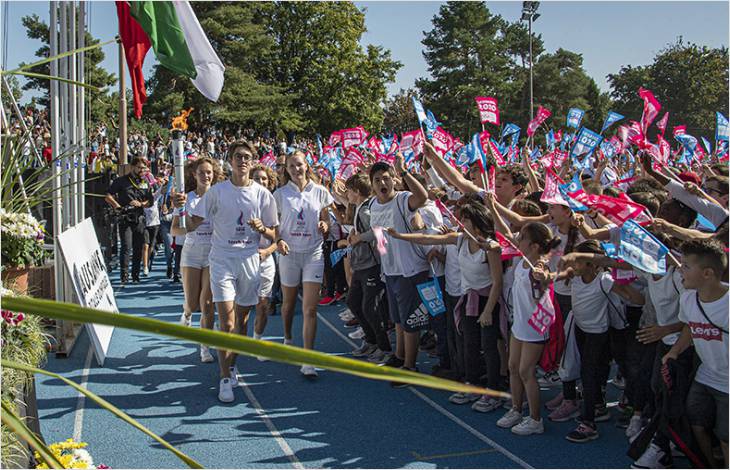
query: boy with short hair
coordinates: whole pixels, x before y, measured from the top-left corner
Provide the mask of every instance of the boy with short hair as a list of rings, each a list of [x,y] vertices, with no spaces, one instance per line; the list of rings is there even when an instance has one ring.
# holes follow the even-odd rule
[[[728,287],[722,280],[728,267],[727,254],[719,240],[693,240],[685,243],[682,248],[683,257],[681,269],[684,287],[689,290],[681,295],[679,319],[685,324],[678,340],[662,360],[665,364],[670,359],[675,359],[693,343],[701,362],[690,388],[686,403],[686,411],[695,437],[707,461],[713,465],[711,433],[720,441],[724,458],[724,467],[728,467]]]

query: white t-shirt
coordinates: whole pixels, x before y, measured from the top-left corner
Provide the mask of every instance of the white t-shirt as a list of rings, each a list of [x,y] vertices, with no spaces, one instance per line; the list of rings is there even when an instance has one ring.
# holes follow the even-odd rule
[[[569,235],[561,233],[556,225],[552,224],[547,224],[555,236],[559,237],[561,242],[559,246],[552,250],[550,254],[549,265],[550,270],[554,272],[557,270],[560,259],[564,253]],[[571,295],[571,284],[572,280],[568,280],[566,285],[566,280],[562,280],[554,282],[554,293],[567,296]],[[583,236],[578,231],[576,240],[572,247],[574,248],[584,240]]]
[[[462,295],[463,292],[461,288],[461,272],[459,262],[458,249],[456,245],[446,245],[445,280],[445,289],[448,294],[454,297],[458,297]]]
[[[634,270],[639,277],[646,280],[648,297],[652,304],[656,313],[656,318],[658,326],[664,326],[679,323],[679,304],[680,296],[685,290],[682,284],[682,277],[680,272],[673,266],[668,269],[666,274],[655,280],[653,275],[635,268]],[[674,345],[681,333],[677,332],[666,336],[662,338],[662,342],[667,345]]]
[[[439,227],[444,224],[443,216],[433,201],[427,200],[424,206],[418,209],[418,211],[422,218],[425,226],[425,233],[430,234],[440,234]],[[433,272],[438,278],[445,275],[445,267],[443,263],[435,259],[431,264]],[[427,255],[430,250],[435,248],[436,249],[443,253],[444,249],[443,245],[435,245],[431,246],[419,246],[424,255]]]
[[[192,210],[191,214],[209,220],[213,226],[211,241],[211,257],[215,255],[224,256],[238,256],[247,257],[255,253],[258,248],[261,234],[250,227],[247,222],[253,218],[259,218],[265,226],[270,227],[278,225],[278,219],[276,209],[276,203],[272,195],[267,189],[252,180],[249,185],[244,187],[235,186],[228,180],[211,187]]]
[[[308,253],[321,249],[323,238],[318,227],[321,211],[332,204],[334,200],[330,193],[322,186],[310,181],[302,191],[291,181],[276,190],[274,196],[281,222],[279,229],[279,235],[289,246],[291,252]]]
[[[409,242],[392,238],[385,231],[384,233],[387,243],[385,255],[381,257],[381,269],[383,274],[389,276],[399,276],[410,277],[430,269],[425,256],[417,246]],[[379,203],[376,197],[371,204],[371,227],[393,228],[400,233],[411,233],[410,227],[406,225],[415,216],[415,211],[411,211],[408,205],[408,200],[411,194],[407,191],[397,192],[393,199],[384,204]]]
[[[489,264],[485,262],[487,259],[487,254],[480,248],[472,253],[469,247],[469,241],[465,234],[461,234],[457,243],[459,259],[459,264],[461,271],[461,284],[462,290],[465,294],[469,289],[479,290],[492,285],[491,273]]]
[[[193,232],[188,232],[186,235],[185,244],[191,245],[194,244],[206,244],[210,246],[213,232],[212,223],[209,219],[205,219]],[[198,196],[195,191],[192,191],[187,194],[186,211],[190,214],[192,214],[202,198],[202,196]]]
[[[153,202],[151,206],[144,208],[145,220],[145,227],[151,227],[160,225],[160,218],[158,202],[158,197],[153,197]]]
[[[520,258],[514,261],[517,265],[514,269],[514,280],[512,290],[512,305],[513,323],[511,327],[511,331],[514,337],[519,340],[532,342],[547,339],[542,335],[527,323],[537,309],[537,302],[534,298],[532,292],[532,284],[530,278],[530,268],[524,266],[524,261]]]
[[[681,294],[680,302],[679,319],[688,325],[690,329],[695,350],[702,362],[696,373],[695,380],[700,383],[727,394],[728,390],[728,335],[720,330],[720,328],[728,332],[728,311],[729,305],[727,292],[719,300],[708,303],[699,301],[707,317],[703,314],[697,304],[697,292],[692,289]]]
[[[577,326],[586,333],[603,333],[608,331],[609,323],[608,309],[613,308],[609,303],[608,296],[613,286],[614,281],[609,273],[601,272],[589,283],[583,282],[581,276],[576,276],[571,283],[572,301],[572,309]],[[615,307],[620,308],[614,300]]]

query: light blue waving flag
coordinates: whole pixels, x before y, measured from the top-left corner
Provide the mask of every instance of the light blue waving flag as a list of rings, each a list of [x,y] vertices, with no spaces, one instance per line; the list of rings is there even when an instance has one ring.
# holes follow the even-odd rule
[[[604,131],[614,123],[626,117],[618,113],[611,111],[609,111],[606,120],[605,120],[600,133],[602,134]]]
[[[445,313],[446,309],[441,290],[438,282],[436,279],[432,279],[416,286],[420,297],[423,303],[426,307],[430,315],[434,317],[439,315]]]
[[[512,123],[507,123],[503,129],[499,140],[503,140],[507,137],[512,135],[516,133],[519,135],[520,131],[520,127]]]
[[[620,258],[626,262],[646,272],[653,274],[662,274],[666,273],[666,256],[669,251],[667,247],[661,243],[658,239],[638,224],[632,220],[627,220],[622,226],[620,232],[621,243],[618,252]]]
[[[716,142],[721,140],[726,141],[730,140],[730,133],[728,119],[724,115],[719,112],[716,112]]]
[[[426,126],[427,130],[426,134],[428,139],[432,139],[433,134],[441,123],[437,121],[435,117],[429,109],[426,114],[427,118],[423,121]]]
[[[349,253],[351,249],[349,247],[347,248],[339,249],[334,251],[330,253],[330,258],[332,268],[333,267]]]
[[[580,127],[580,124],[585,112],[583,110],[576,108],[571,108],[568,112],[566,120],[566,126],[571,127],[577,129]]]
[[[582,126],[577,135],[576,141],[570,151],[570,158],[574,160],[581,155],[592,153],[595,148],[599,145],[602,140],[602,136]]]
[[[712,155],[712,148],[710,143],[705,137],[701,137],[702,143],[703,141],[704,146],[707,151],[708,155]]]
[[[424,108],[421,102],[414,96],[412,98],[413,105],[419,121],[419,124],[422,125],[423,123],[427,118]]]
[[[618,255],[616,247],[613,243],[607,242],[600,242],[601,246],[603,249],[605,253],[609,258],[618,259]]]

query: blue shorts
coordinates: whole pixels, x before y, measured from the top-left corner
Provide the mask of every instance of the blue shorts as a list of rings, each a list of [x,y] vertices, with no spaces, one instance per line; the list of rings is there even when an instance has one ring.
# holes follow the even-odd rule
[[[430,316],[426,307],[422,302],[416,286],[429,280],[430,276],[428,270],[410,277],[396,276],[386,276],[386,289],[390,316],[393,322],[401,326],[406,332],[413,332],[428,329]]]

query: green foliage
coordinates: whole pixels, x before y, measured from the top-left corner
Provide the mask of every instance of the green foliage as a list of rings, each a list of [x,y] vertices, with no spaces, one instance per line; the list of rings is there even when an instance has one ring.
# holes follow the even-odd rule
[[[412,97],[419,98],[415,89],[410,88],[407,90],[401,89],[398,94],[386,100],[384,108],[383,130],[396,132],[400,134],[406,132],[416,129],[419,125],[413,109]]]
[[[643,102],[638,95],[639,86],[652,91],[662,106],[662,114],[665,110],[670,112],[669,127],[686,123],[688,133],[700,136],[710,137],[714,135],[715,125],[715,112],[720,111],[727,115],[728,107],[728,49],[724,47],[718,48],[710,48],[690,43],[684,45],[680,39],[677,43],[670,45],[659,53],[651,65],[635,67],[624,65],[618,73],[607,76],[611,87],[611,96],[615,101],[614,110],[630,118],[638,120],[642,114]]]
[[[393,81],[400,63],[392,60],[388,51],[374,45],[363,49],[359,42],[365,30],[363,13],[350,3],[308,2],[238,2],[222,3],[194,2],[193,6],[202,26],[226,67],[224,88],[217,104],[210,102],[197,92],[189,80],[177,77],[163,67],[157,67],[148,83],[149,98],[144,111],[166,123],[182,109],[191,106],[195,108],[190,120],[192,126],[214,122],[225,127],[250,127],[261,129],[326,133],[339,128],[362,124],[369,128],[380,128],[383,120],[382,106],[387,96],[386,83]]]
[[[466,138],[481,129],[477,107],[473,99],[477,96],[493,96],[498,98],[501,122],[513,122],[524,129],[529,121],[529,49],[530,35],[525,23],[507,21],[499,15],[492,15],[483,2],[447,2],[433,19],[433,27],[422,42],[426,49],[424,53],[432,79],[419,79],[416,83],[424,99],[425,103],[454,135]],[[554,127],[564,127],[568,108],[577,107],[586,111],[584,125],[591,125],[602,120],[608,107],[608,95],[601,94],[596,84],[582,68],[583,60],[581,55],[561,48],[553,53],[545,53],[541,36],[533,34],[534,106],[542,105],[554,113],[547,125]]]
[[[86,90],[87,98],[87,109],[90,114],[90,121],[94,123],[99,122],[106,112],[106,108],[102,106],[105,102],[103,98],[109,92],[108,88],[116,84],[116,76],[106,71],[100,64],[104,60],[105,55],[101,48],[85,51],[85,60],[84,65],[87,82],[100,90]],[[42,46],[36,51],[35,56],[41,58],[48,58],[50,53],[49,40],[49,26],[34,14],[22,18],[23,25],[26,29],[26,33],[29,39],[34,39],[42,42]],[[43,92],[37,103],[46,108],[49,104],[49,97],[50,83],[46,78],[27,77],[22,90],[37,90]],[[46,75],[50,75],[50,64],[47,63],[31,68],[30,72]],[[85,45],[89,46],[100,43],[99,39],[95,39],[87,32],[85,36]],[[27,63],[21,63],[22,67]]]

